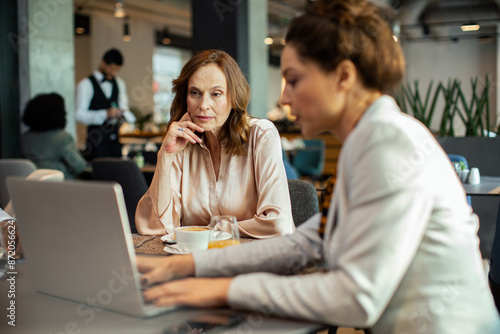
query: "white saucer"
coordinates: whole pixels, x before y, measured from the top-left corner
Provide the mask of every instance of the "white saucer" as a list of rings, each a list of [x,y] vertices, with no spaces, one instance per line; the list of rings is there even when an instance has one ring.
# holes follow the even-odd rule
[[[161,238],[162,242],[166,243],[170,243],[175,242],[175,239],[174,234],[168,234],[161,236]]]
[[[177,244],[170,244],[168,243],[175,242],[174,234],[168,234],[161,237],[162,241],[168,245],[164,247],[164,251],[167,253],[175,255],[176,254],[190,254],[190,252],[184,252],[179,249]],[[231,234],[227,232],[221,232],[217,239],[218,240],[226,240],[231,238]]]
[[[161,237],[161,240],[165,243],[171,243],[175,242],[175,238],[174,234],[166,234]],[[231,238],[231,234],[227,232],[220,232],[222,233],[218,236],[217,240],[226,240]]]

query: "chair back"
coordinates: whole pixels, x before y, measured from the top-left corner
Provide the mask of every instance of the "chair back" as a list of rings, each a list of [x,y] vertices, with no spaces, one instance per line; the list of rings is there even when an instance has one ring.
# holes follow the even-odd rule
[[[299,178],[295,169],[288,160],[284,160],[285,171],[286,173],[287,179],[295,179],[295,180],[299,179]]]
[[[448,154],[447,153],[448,157],[452,163],[458,162],[464,165],[464,168],[466,169],[470,168],[468,166],[468,162],[466,158],[464,156],[456,154]]]
[[[26,177],[27,180],[46,181],[64,181],[64,173],[61,171],[53,169],[37,169],[32,172]],[[10,200],[5,207],[4,210],[6,213],[15,218],[15,214],[13,206],[12,200]]]
[[[309,176],[320,176],[323,172],[325,161],[325,144],[323,140],[319,139],[312,139],[310,140],[304,140],[305,148],[297,150],[296,154],[294,156],[293,161],[293,165],[298,171],[300,175]]]
[[[312,216],[319,212],[319,203],[318,198],[317,191],[313,184],[307,181],[302,180],[288,179],[288,184],[291,203],[293,219],[296,227],[300,225]]]
[[[92,167],[92,176],[94,180],[109,181],[116,182],[121,185],[123,191],[130,227],[133,234],[137,232],[135,225],[135,213],[138,202],[148,189],[148,186],[145,178],[143,174],[136,164],[136,163],[131,160],[116,158],[100,158],[94,159],[91,163]]]
[[[0,159],[0,207],[5,208],[10,200],[10,196],[7,189],[6,180],[7,177],[12,176],[27,177],[31,173],[37,169],[36,165],[32,161],[28,159]]]
[[[287,175],[287,179],[299,179],[298,171],[295,168],[291,163],[288,158],[287,154],[282,149],[282,156],[286,174]]]

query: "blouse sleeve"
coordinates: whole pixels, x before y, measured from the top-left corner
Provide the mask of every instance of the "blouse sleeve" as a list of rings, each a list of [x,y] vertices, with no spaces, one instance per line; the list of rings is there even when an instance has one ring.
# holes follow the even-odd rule
[[[163,147],[158,151],[158,159],[156,169],[150,187],[138,203],[135,217],[136,227],[139,233],[147,235],[151,234],[160,235],[173,232],[174,228],[179,226],[183,212],[182,211],[180,187],[178,181],[180,177],[172,177],[172,174],[177,175],[182,174],[181,169],[175,159],[174,155],[165,153]]]
[[[253,218],[245,220],[238,221],[240,231],[243,236],[258,238],[268,238],[293,233],[295,228],[293,221],[289,194],[288,183],[282,157],[281,141],[278,132],[274,126],[263,127],[256,131],[255,138],[250,143],[249,149],[253,150],[253,157],[258,200],[256,213]]]

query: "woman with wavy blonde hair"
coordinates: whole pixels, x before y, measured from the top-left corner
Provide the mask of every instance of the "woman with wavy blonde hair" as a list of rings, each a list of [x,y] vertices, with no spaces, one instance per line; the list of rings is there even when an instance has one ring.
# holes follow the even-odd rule
[[[279,132],[270,121],[250,117],[246,111],[250,96],[249,86],[234,59],[222,50],[205,50],[195,54],[183,68],[178,78],[173,81],[174,98],[168,130],[158,154],[158,161],[153,179],[149,189],[138,204],[136,212],[136,227],[140,234],[161,234],[172,233],[175,227],[193,225],[208,225],[213,215],[236,215],[241,235],[245,237],[266,238],[292,233],[294,228],[286,176],[282,160]]]

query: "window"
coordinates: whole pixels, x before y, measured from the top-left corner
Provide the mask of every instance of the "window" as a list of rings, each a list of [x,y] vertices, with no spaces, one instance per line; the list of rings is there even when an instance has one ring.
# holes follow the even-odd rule
[[[153,95],[155,119],[159,119],[163,123],[169,122],[170,116],[170,110],[173,98],[172,90],[172,80],[178,77],[182,68],[186,62],[190,59],[192,55],[191,51],[184,49],[166,46],[157,46],[154,51],[153,58],[153,70],[154,74],[153,87]]]

